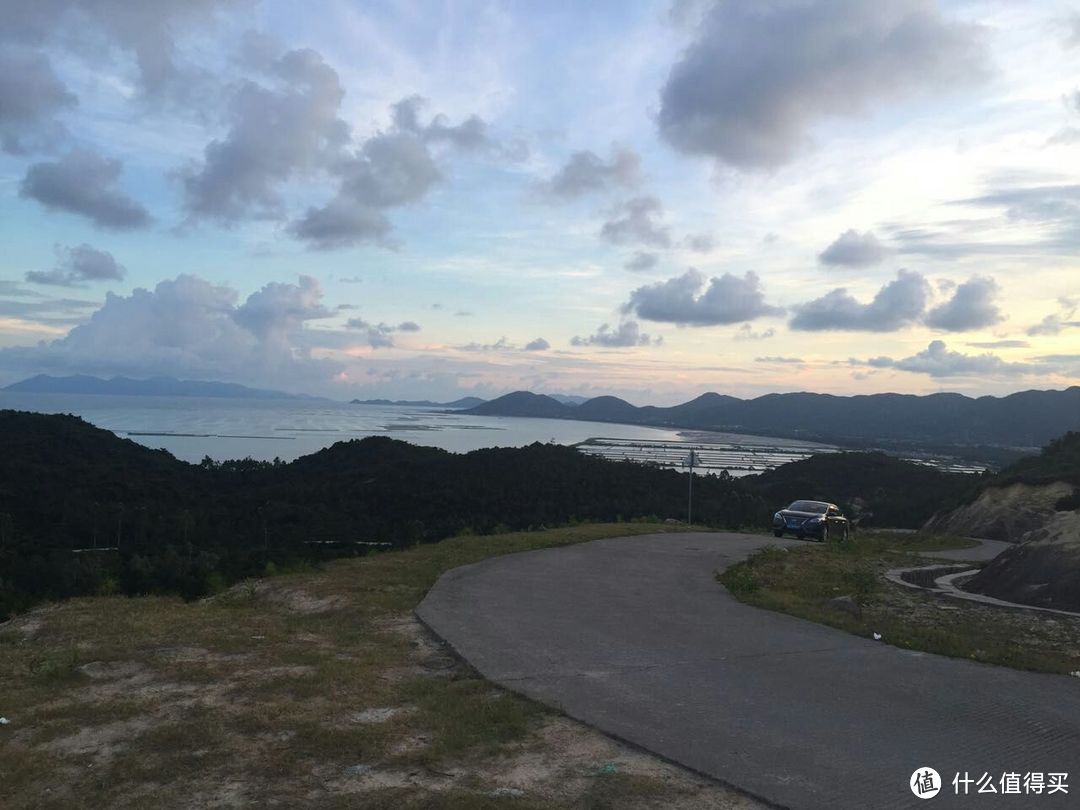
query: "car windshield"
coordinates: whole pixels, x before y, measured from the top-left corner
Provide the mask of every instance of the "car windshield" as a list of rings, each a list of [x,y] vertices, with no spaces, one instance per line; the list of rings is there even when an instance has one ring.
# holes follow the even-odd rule
[[[789,511],[817,513],[824,514],[827,510],[827,504],[822,502],[806,501],[794,501],[788,508]]]

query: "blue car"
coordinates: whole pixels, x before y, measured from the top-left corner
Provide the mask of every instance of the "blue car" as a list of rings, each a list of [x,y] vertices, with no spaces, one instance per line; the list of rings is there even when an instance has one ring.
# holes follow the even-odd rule
[[[793,535],[801,539],[810,538],[823,542],[833,539],[844,541],[848,539],[850,528],[849,522],[836,505],[822,501],[798,500],[775,513],[773,520],[773,532],[776,537],[781,537],[785,534]]]

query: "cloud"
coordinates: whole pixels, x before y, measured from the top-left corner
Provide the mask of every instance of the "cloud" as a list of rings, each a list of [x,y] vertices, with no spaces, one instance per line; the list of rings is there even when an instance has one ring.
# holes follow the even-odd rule
[[[776,333],[775,329],[771,327],[760,332],[754,331],[750,323],[745,323],[735,332],[734,339],[737,341],[754,341],[765,340],[774,337]]]
[[[457,150],[472,151],[492,148],[478,118],[473,117],[457,127],[450,126],[441,115],[424,126],[418,122],[418,113],[422,100],[412,96],[393,106],[393,127],[368,138],[354,153],[334,162],[333,173],[340,183],[336,195],[326,205],[309,207],[305,214],[290,225],[290,232],[314,249],[327,250],[368,242],[391,246],[387,238],[392,228],[385,212],[420,200],[443,178],[431,149],[431,144],[444,143]]]
[[[1080,308],[1080,301],[1071,297],[1063,296],[1058,298],[1059,311],[1045,316],[1041,322],[1028,328],[1025,332],[1030,336],[1055,336],[1069,328],[1080,327],[1080,321],[1071,320]]]
[[[150,215],[143,206],[115,187],[123,169],[121,161],[108,159],[87,149],[77,149],[71,151],[56,161],[35,163],[29,167],[20,187],[21,196],[36,200],[47,208],[66,211],[86,217],[98,227],[106,229],[126,230],[144,227],[151,222]]]
[[[395,326],[381,322],[377,324],[372,324],[361,318],[352,318],[347,321],[347,328],[365,332],[369,344],[373,349],[394,347],[393,332],[417,332],[421,330],[420,325],[413,321],[405,321]]]
[[[1026,348],[1030,347],[1029,341],[1014,339],[1001,339],[1001,340],[974,342],[968,342],[966,345],[976,348],[990,349],[1003,348]]]
[[[349,128],[337,113],[345,93],[337,73],[312,49],[288,51],[264,66],[272,85],[267,86],[244,80],[229,104],[229,132],[205,146],[202,163],[186,167],[179,174],[184,190],[184,206],[190,221],[210,220],[229,224],[252,215],[281,218],[285,209],[278,188],[290,179],[329,165],[348,141]]]
[[[671,246],[670,230],[658,221],[663,215],[663,205],[655,196],[639,196],[628,200],[615,209],[611,214],[612,218],[603,225],[600,234],[602,238],[614,244],[631,244],[638,243],[657,248],[666,248]]]
[[[1038,371],[1036,366],[1026,363],[1010,363],[991,353],[976,355],[969,355],[947,349],[947,345],[942,340],[934,340],[928,345],[927,349],[912,356],[898,360],[887,357],[872,358],[864,363],[875,368],[892,368],[913,373],[925,374],[934,377],[958,377],[965,376],[988,377],[1008,377],[1034,373]]]
[[[1074,127],[1063,127],[1047,140],[1047,145],[1069,145],[1080,144],[1080,128]]]
[[[13,0],[3,4],[4,25],[0,29],[0,38],[23,44],[55,44],[81,56],[99,61],[113,55],[110,49],[115,48],[133,60],[138,88],[147,97],[172,97],[191,101],[198,77],[206,74],[193,68],[177,65],[177,37],[212,18],[219,10],[230,6],[238,8],[247,4],[247,0],[143,0],[135,4],[121,0],[43,0],[31,3]]]
[[[271,282],[252,294],[233,314],[234,321],[252,332],[263,344],[285,344],[307,321],[331,317],[334,313],[320,303],[323,295],[318,280],[309,276],[300,276],[298,284]]]
[[[550,344],[546,339],[539,337],[529,342],[524,347],[526,351],[544,351],[550,349]]]
[[[805,363],[804,359],[796,357],[774,356],[762,356],[754,358],[757,363],[789,365],[801,365]]]
[[[1064,44],[1066,48],[1070,48],[1080,46],[1080,13],[1074,13],[1068,19],[1066,23],[1068,31]]]
[[[640,181],[640,157],[630,149],[614,149],[609,160],[605,161],[591,151],[579,151],[572,154],[565,165],[551,178],[543,184],[543,190],[553,198],[574,199],[590,193],[606,191],[613,188],[634,188]]]
[[[486,123],[476,115],[470,116],[459,125],[450,125],[444,115],[438,114],[426,125],[420,124],[420,112],[427,104],[427,100],[418,95],[413,95],[398,102],[392,106],[392,116],[395,127],[400,131],[410,133],[427,143],[445,143],[464,151],[484,151],[492,149],[495,145],[488,134]]]
[[[624,264],[624,268],[631,271],[645,271],[656,267],[659,261],[659,254],[654,252],[638,251]]]
[[[482,352],[505,351],[514,350],[516,347],[508,341],[506,337],[502,336],[496,342],[488,344],[483,344],[476,342],[457,347],[459,350],[471,352]]]
[[[640,325],[634,320],[621,321],[614,329],[607,323],[602,324],[594,334],[584,337],[576,336],[572,338],[571,345],[578,346],[599,346],[608,348],[656,345],[663,341],[659,336],[654,340],[647,334],[640,331]]]
[[[38,284],[64,286],[74,286],[81,282],[89,282],[105,280],[122,280],[126,272],[125,268],[117,262],[111,253],[95,249],[86,243],[70,248],[56,246],[57,264],[51,271],[30,271],[25,274],[26,281]]]
[[[961,284],[956,288],[951,299],[932,309],[926,314],[926,324],[932,328],[953,332],[968,331],[993,326],[1005,318],[995,301],[1001,290],[993,278],[976,276]]]
[[[714,238],[711,234],[705,233],[687,235],[682,241],[682,246],[694,252],[707,253],[714,249],[716,243]]]
[[[820,298],[794,307],[795,314],[789,324],[792,329],[804,331],[837,330],[883,332],[895,331],[918,321],[925,311],[930,289],[929,284],[921,274],[900,269],[896,279],[883,286],[870,303],[860,303],[843,288],[837,288]]]
[[[12,48],[0,47],[0,148],[14,155],[50,148],[65,136],[65,128],[54,119],[57,113],[76,104],[77,99],[57,76],[49,60],[43,53]]]
[[[312,357],[306,345],[307,322],[330,314],[321,304],[321,291],[316,281],[302,276],[298,284],[268,284],[239,304],[236,290],[192,275],[183,275],[159,282],[153,290],[137,288],[128,297],[107,293],[104,304],[84,323],[73,328],[64,338],[32,347],[16,347],[0,350],[0,367],[23,372],[51,371],[139,376],[168,375],[207,379],[222,379],[290,386],[327,380],[341,369],[332,361]]]
[[[1080,217],[1080,185],[1046,185],[998,189],[977,197],[959,200],[955,204],[997,208],[1003,208],[1007,219],[1016,222],[1060,222],[1075,223]]]
[[[871,231],[860,234],[852,228],[842,234],[819,255],[819,261],[824,265],[850,267],[868,267],[881,263],[887,254],[886,248]]]
[[[729,324],[753,320],[760,317],[783,314],[784,309],[766,303],[758,275],[751,271],[741,278],[729,273],[709,279],[698,270],[692,268],[682,275],[634,290],[622,310],[626,313],[633,313],[642,319],[693,326]]]
[[[706,155],[741,169],[769,169],[790,161],[809,143],[814,126],[825,119],[856,115],[915,94],[939,95],[943,90],[982,77],[984,60],[979,29],[945,19],[934,5],[924,0],[899,0],[874,4],[859,0],[781,0],[764,4],[718,0],[702,21],[696,37],[672,69],[663,88],[658,121],[661,135],[674,147],[686,153]]]

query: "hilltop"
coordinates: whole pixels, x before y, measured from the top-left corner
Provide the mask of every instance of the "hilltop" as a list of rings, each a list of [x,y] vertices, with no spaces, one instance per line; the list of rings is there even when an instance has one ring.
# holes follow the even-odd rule
[[[800,498],[823,500],[837,503],[848,517],[862,526],[918,529],[936,512],[959,502],[977,487],[980,476],[946,472],[936,468],[899,459],[880,452],[824,453],[780,466],[772,470],[742,480],[777,508]]]
[[[507,394],[465,412],[481,415],[521,416],[601,421],[754,434],[840,443],[872,442],[876,445],[969,446],[985,445],[1010,448],[1038,447],[1070,430],[1080,430],[1080,386],[1064,390],[1026,391],[1006,396],[973,398],[951,392],[924,396],[893,394],[848,396],[808,393],[770,394],[747,400],[709,392],[685,403],[669,407],[637,406],[616,397],[596,397],[573,407],[551,397],[522,391]]]
[[[233,579],[262,572],[267,564],[288,565],[365,550],[367,541],[401,548],[466,532],[480,534],[577,522],[685,516],[686,480],[679,472],[595,458],[570,447],[537,443],[525,448],[494,448],[459,454],[377,436],[340,443],[287,464],[245,460],[188,464],[67,415],[46,415],[0,410],[0,590],[0,619],[38,600],[97,593],[179,593],[190,598],[215,591]],[[732,478],[712,476],[696,485],[695,517],[700,523],[734,528],[759,524],[767,510],[760,500]],[[73,549],[105,548],[116,549],[106,553],[73,553]]]
[[[1021,460],[984,481],[965,505],[934,517],[927,525],[928,530],[998,539],[1016,543],[1016,547],[1001,554],[966,584],[969,590],[1012,601],[1080,611],[1080,433],[1073,432],[1048,444],[1039,455]]]

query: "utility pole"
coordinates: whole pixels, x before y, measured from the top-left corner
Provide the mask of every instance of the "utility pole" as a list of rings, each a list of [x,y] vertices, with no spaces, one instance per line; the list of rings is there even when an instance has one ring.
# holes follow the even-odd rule
[[[692,498],[694,467],[697,460],[695,451],[691,449],[690,454],[687,461],[689,468],[688,497],[688,516],[687,525],[692,524]]]

